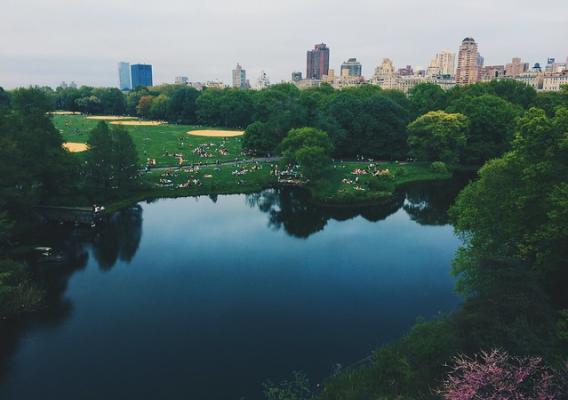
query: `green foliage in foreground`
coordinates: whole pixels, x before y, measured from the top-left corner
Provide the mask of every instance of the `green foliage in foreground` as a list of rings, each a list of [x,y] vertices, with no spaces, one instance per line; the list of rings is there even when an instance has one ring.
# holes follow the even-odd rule
[[[0,260],[0,318],[5,318],[36,309],[41,303],[43,299],[43,292],[36,287],[30,280],[22,264],[9,260]]]
[[[568,109],[558,109],[555,117],[550,118],[540,109],[531,109],[520,119],[512,150],[503,157],[489,162],[479,171],[480,178],[465,189],[459,196],[453,211],[456,230],[466,239],[466,246],[462,248],[456,261],[456,270],[466,291],[477,291],[479,261],[488,255],[509,257],[530,265],[539,275],[556,304],[560,306],[568,306],[568,294],[565,289],[565,284],[568,280],[568,193]]]

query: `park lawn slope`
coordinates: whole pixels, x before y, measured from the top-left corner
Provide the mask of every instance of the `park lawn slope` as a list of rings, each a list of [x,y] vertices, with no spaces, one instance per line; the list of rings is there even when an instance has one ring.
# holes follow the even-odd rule
[[[124,126],[132,138],[138,152],[138,157],[141,165],[145,165],[148,159],[155,159],[157,167],[177,166],[179,157],[175,155],[181,155],[185,165],[192,163],[213,163],[217,160],[222,162],[233,161],[237,158],[242,158],[242,146],[240,137],[225,138],[221,137],[209,137],[188,135],[187,131],[209,129],[199,126],[168,124],[163,125],[139,126]],[[87,143],[90,131],[101,121],[86,118],[84,115],[54,115],[52,119],[55,126],[61,134],[65,142],[76,143]],[[195,150],[200,146],[200,150]]]

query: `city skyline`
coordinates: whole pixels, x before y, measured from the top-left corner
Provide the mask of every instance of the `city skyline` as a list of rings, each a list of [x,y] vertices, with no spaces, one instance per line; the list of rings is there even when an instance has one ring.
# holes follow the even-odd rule
[[[338,71],[341,63],[351,57],[358,57],[368,77],[383,58],[391,58],[397,66],[411,65],[427,67],[434,54],[443,48],[457,53],[459,43],[464,37],[471,36],[479,43],[487,65],[508,63],[514,57],[543,64],[551,56],[563,61],[567,51],[563,38],[568,36],[564,0],[551,0],[545,8],[527,1],[525,7],[518,7],[519,1],[508,0],[494,4],[486,0],[470,4],[457,4],[448,0],[438,1],[434,5],[411,1],[400,4],[383,1],[356,1],[349,12],[336,0],[305,2],[295,0],[280,4],[268,4],[245,0],[238,3],[217,0],[197,5],[175,0],[167,0],[159,4],[143,0],[134,9],[125,3],[119,4],[105,0],[76,3],[66,0],[54,0],[46,4],[38,0],[8,0],[5,22],[0,28],[0,35],[11,39],[0,46],[0,85],[9,88],[33,84],[56,86],[62,81],[74,81],[81,85],[116,86],[116,63],[121,60],[134,60],[154,65],[154,83],[172,82],[176,76],[187,75],[194,81],[221,80],[229,83],[236,60],[247,66],[248,76],[257,77],[263,69],[274,83],[289,79],[291,71],[305,71],[305,51],[316,43],[325,42],[331,49],[330,67]],[[48,10],[52,16],[49,23],[42,17]],[[377,18],[386,16],[380,26],[376,24]],[[239,33],[239,40],[233,40],[236,29]],[[134,26],[139,34],[130,35]],[[348,25],[350,30],[337,29]]]

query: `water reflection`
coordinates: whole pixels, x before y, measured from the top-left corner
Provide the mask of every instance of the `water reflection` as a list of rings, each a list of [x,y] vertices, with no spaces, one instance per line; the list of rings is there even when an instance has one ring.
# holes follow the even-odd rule
[[[445,181],[423,182],[412,184],[405,188],[406,200],[403,207],[412,220],[422,225],[445,225],[449,223],[449,217],[448,212],[458,194],[461,190],[471,179],[472,175],[468,173],[456,174],[453,179]]]
[[[344,221],[360,216],[372,222],[383,220],[398,210],[403,205],[404,193],[398,193],[390,199],[377,206],[355,207],[333,207],[317,205],[311,202],[309,193],[304,190],[284,188],[280,190],[270,190],[246,196],[247,204],[252,207],[257,207],[261,211],[268,214],[268,225],[276,230],[283,229],[288,235],[299,238],[306,238],[319,231],[323,230],[329,220]]]
[[[96,231],[92,239],[93,249],[93,254],[99,265],[102,270],[109,270],[116,264],[117,260],[129,262],[132,260],[139,246],[142,235],[142,209],[140,205],[136,205],[127,209],[114,213],[106,224],[100,229]]]
[[[448,216],[448,211],[455,198],[468,180],[461,177],[452,180],[435,182],[426,182],[413,184],[399,191],[391,198],[384,201],[378,205],[359,207],[334,207],[317,205],[310,201],[310,194],[304,190],[286,188],[278,190],[269,190],[245,196],[249,207],[256,207],[262,212],[268,214],[268,225],[272,228],[278,230],[283,229],[288,235],[299,238],[306,238],[324,229],[329,220],[344,221],[360,216],[369,221],[376,222],[383,220],[396,212],[402,207],[412,220],[422,225],[445,225],[449,223]]]
[[[15,321],[0,321],[0,383],[8,371],[8,362],[11,356],[18,348],[18,341],[25,332],[31,329],[44,329],[58,326],[68,318],[73,312],[73,305],[70,299],[65,296],[71,276],[84,268],[87,264],[90,248],[94,257],[102,270],[110,270],[118,260],[129,262],[134,258],[142,237],[142,207],[137,205],[113,214],[105,225],[95,230],[88,228],[72,228],[68,226],[52,225],[46,226],[46,230],[39,230],[28,238],[30,243],[39,244],[56,248],[65,255],[66,263],[30,265],[30,272],[35,280],[45,292],[45,307],[36,313],[25,316]]]

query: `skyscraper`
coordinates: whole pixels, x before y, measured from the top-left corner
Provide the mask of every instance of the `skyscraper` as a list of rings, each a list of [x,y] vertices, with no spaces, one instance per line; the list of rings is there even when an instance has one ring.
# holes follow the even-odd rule
[[[307,50],[307,66],[306,79],[314,79],[321,80],[323,75],[328,75],[329,69],[329,63],[330,49],[323,43],[315,45],[313,50]]]
[[[436,55],[436,65],[439,69],[439,73],[442,75],[449,75],[453,76],[455,73],[455,53],[445,50],[444,50],[437,54]]]
[[[142,86],[153,86],[152,73],[152,66],[147,64],[133,64],[131,67],[131,72],[132,88],[136,89],[137,87]]]
[[[125,91],[131,90],[132,89],[131,82],[131,77],[130,64],[127,62],[119,62],[118,66],[119,80],[119,86],[120,90]]]
[[[360,77],[362,74],[362,66],[360,62],[358,62],[356,58],[350,58],[342,64],[340,73],[341,77]]]
[[[234,88],[238,88],[245,89],[249,86],[247,82],[246,75],[246,70],[242,69],[241,65],[238,62],[236,66],[232,71],[232,85]]]
[[[459,85],[473,84],[480,80],[480,71],[478,47],[474,39],[468,37],[463,40],[458,53],[458,63],[456,73],[456,83]]]

